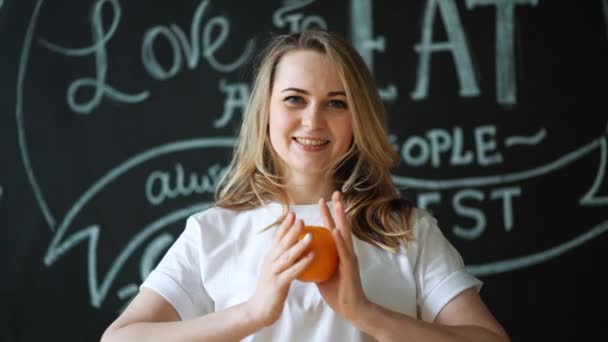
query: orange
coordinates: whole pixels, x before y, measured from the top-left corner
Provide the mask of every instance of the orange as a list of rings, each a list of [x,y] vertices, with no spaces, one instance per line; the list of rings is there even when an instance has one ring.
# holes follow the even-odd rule
[[[304,226],[303,231],[297,239],[303,239],[306,233],[310,233],[312,238],[308,250],[302,255],[306,255],[310,251],[314,251],[314,257],[312,261],[302,273],[296,279],[305,282],[322,282],[327,280],[333,275],[337,268],[338,262],[338,255],[336,246],[331,231],[323,227],[315,226]]]

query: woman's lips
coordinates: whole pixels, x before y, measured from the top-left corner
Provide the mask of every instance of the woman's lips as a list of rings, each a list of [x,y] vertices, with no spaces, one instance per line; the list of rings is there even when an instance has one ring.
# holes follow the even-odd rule
[[[320,151],[324,149],[329,145],[330,141],[328,140],[312,138],[294,137],[293,140],[299,148],[307,152],[315,152]]]

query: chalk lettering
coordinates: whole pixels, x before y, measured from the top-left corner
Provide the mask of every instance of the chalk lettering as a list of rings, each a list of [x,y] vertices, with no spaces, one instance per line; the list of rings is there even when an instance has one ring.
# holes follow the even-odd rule
[[[451,149],[451,137],[449,133],[445,130],[441,129],[432,129],[427,132],[427,136],[429,140],[430,146],[432,146],[431,151],[431,162],[434,168],[440,166],[440,153],[448,151]]]
[[[470,164],[474,156],[472,151],[468,150],[463,150],[464,143],[463,142],[463,131],[461,127],[455,126],[453,130],[452,138],[453,146],[450,163],[453,165],[465,165]]]
[[[149,95],[149,91],[145,91],[135,94],[128,94],[120,91],[112,87],[106,83],[106,77],[108,69],[106,45],[115,32],[120,21],[121,13],[121,9],[118,0],[99,0],[94,3],[91,15],[91,24],[93,36],[93,44],[87,47],[78,49],[67,48],[54,44],[42,39],[41,44],[50,50],[71,57],[81,57],[95,54],[96,77],[94,79],[87,77],[77,79],[70,84],[67,93],[67,101],[70,107],[75,113],[82,114],[88,114],[98,107],[103,97],[105,96],[117,102],[132,103],[137,103],[145,100]],[[104,31],[103,17],[102,13],[105,3],[111,4],[111,23],[108,32]],[[93,88],[93,96],[87,101],[80,102],[76,99],[78,91],[84,88]]]
[[[600,182],[605,178],[605,174],[608,156],[608,137],[601,136],[578,148],[561,156],[553,161],[528,169],[510,173],[489,175],[473,177],[434,179],[416,178],[397,175],[392,176],[394,183],[400,187],[405,187],[423,190],[439,190],[456,188],[486,186],[492,185],[507,184],[542,176],[559,170],[577,161],[591,153],[597,150],[600,154],[600,166],[597,171],[595,181],[589,190],[581,199],[581,205],[604,205],[608,204],[608,196],[598,196],[599,186]]]
[[[478,161],[481,166],[486,166],[502,162],[502,155],[498,153],[492,155],[488,155],[488,153],[493,152],[496,148],[496,142],[495,138],[496,132],[496,127],[491,125],[479,127],[475,129],[475,139],[477,151],[477,155]]]
[[[451,132],[445,129],[436,128],[428,130],[425,134],[426,138],[418,135],[413,135],[407,138],[400,149],[395,137],[391,141],[403,158],[404,162],[409,166],[418,167],[429,163],[434,168],[439,168],[442,164],[442,156],[448,154],[450,166],[457,166],[470,165],[475,161],[481,166],[486,166],[502,162],[502,155],[496,151],[497,147],[496,138],[496,127],[493,125],[485,125],[474,128],[474,149],[465,149],[463,139],[463,129],[456,125]]]
[[[223,16],[215,16],[209,19],[202,31],[202,40],[201,35],[201,23],[209,1],[205,0],[200,3],[195,12],[192,20],[189,40],[181,28],[175,24],[168,26],[159,25],[151,28],[145,33],[142,45],[142,63],[152,78],[164,80],[174,77],[182,68],[184,58],[187,66],[191,70],[197,67],[202,56],[214,70],[224,73],[232,72],[247,62],[253,54],[255,49],[255,42],[252,38],[248,40],[243,52],[234,62],[226,64],[218,61],[215,55],[226,42],[230,31],[230,25],[228,19]],[[167,40],[171,48],[172,63],[168,70],[159,63],[155,55],[155,43],[158,37],[162,37]]]
[[[608,178],[606,174],[608,162],[608,127],[607,125],[606,137],[600,140],[600,156],[599,165],[595,177],[594,181],[590,189],[580,198],[579,203],[586,206],[597,206],[608,205],[608,195],[598,196],[598,194],[601,184],[605,182]]]
[[[412,136],[406,140],[401,151],[401,154],[407,164],[411,166],[420,166],[424,164],[428,161],[430,153],[429,150],[429,146],[424,139],[418,136]],[[415,155],[416,152],[419,155]]]
[[[371,0],[351,0],[350,5],[350,9],[351,23],[350,27],[352,44],[362,57],[369,69],[373,72],[374,68],[374,51],[385,52],[386,42],[385,36],[382,35],[374,36],[373,27],[373,8]],[[380,96],[384,101],[391,102],[395,101],[398,96],[397,88],[394,84],[390,84],[384,87],[379,87]]]
[[[453,196],[452,203],[455,212],[467,218],[471,219],[476,222],[473,226],[467,227],[463,227],[457,224],[453,228],[452,230],[455,236],[470,240],[478,238],[482,234],[486,227],[486,219],[485,214],[480,209],[464,205],[463,201],[468,200],[473,200],[480,203],[484,198],[484,194],[480,190],[472,189],[465,189],[460,191],[459,191]]]
[[[381,35],[374,37],[373,26],[373,8],[371,0],[351,0],[351,23],[350,27],[351,31],[351,38],[353,45],[359,53],[369,68],[373,71],[374,61],[374,51],[384,52],[386,47],[385,36]]]
[[[503,208],[503,224],[506,231],[511,231],[513,227],[513,209],[512,198],[515,196],[521,196],[521,187],[517,186],[518,187],[511,187],[496,189],[492,191],[490,195],[490,199],[497,199],[502,198]]]
[[[243,113],[246,108],[249,96],[249,86],[245,83],[229,83],[224,79],[220,79],[219,84],[220,91],[225,94],[224,110],[220,118],[214,120],[213,125],[216,128],[221,128],[226,126],[232,119],[236,113]]]
[[[153,27],[146,32],[143,39],[141,55],[142,53],[142,63],[150,76],[158,80],[164,80],[169,79],[176,75],[182,65],[182,56],[179,50],[179,44],[177,40],[169,29],[165,27]],[[172,48],[171,50],[172,62],[171,66],[168,70],[160,64],[156,58],[154,51],[154,44],[159,36],[166,39]]]
[[[496,6],[495,38],[495,48],[496,62],[495,66],[497,103],[504,105],[512,105],[517,103],[517,96],[514,45],[515,15],[515,6],[522,4],[537,5],[539,0],[466,0],[467,7],[472,8],[478,5],[492,5]]]
[[[471,240],[479,238],[485,230],[487,226],[485,212],[472,204],[476,203],[480,205],[489,197],[489,200],[502,200],[502,216],[504,231],[509,232],[513,229],[514,223],[514,216],[513,203],[514,197],[521,197],[522,190],[520,186],[509,186],[500,188],[492,189],[487,197],[481,190],[468,188],[457,191],[452,197],[452,207],[455,213],[474,222],[474,226],[464,227],[458,224],[452,227],[452,232],[457,236],[464,239]],[[419,192],[416,197],[417,206],[428,210],[441,204],[442,198],[442,193],[437,191],[432,192]]]
[[[323,29],[327,29],[327,23],[322,17],[315,15],[310,15],[306,16],[301,13],[293,13],[286,15],[287,12],[293,11],[307,6],[316,0],[287,0],[283,2],[283,6],[273,13],[273,24],[278,28],[283,28],[289,24],[289,32],[300,32],[308,28],[315,27]]]
[[[203,207],[197,206],[171,213],[149,224],[138,232],[112,262],[108,271],[98,270],[98,242],[105,227],[95,222],[75,227],[74,221],[86,207],[94,205],[93,199],[120,176],[145,162],[167,154],[194,148],[219,147],[232,147],[233,139],[211,138],[206,142],[199,140],[173,143],[156,147],[121,163],[91,185],[72,205],[61,221],[45,256],[45,265],[49,267],[80,243],[87,249],[87,269],[91,303],[99,308],[122,267],[135,252],[147,243],[140,261],[140,277],[147,275],[162,253],[175,240],[171,234],[162,234],[153,240],[152,236],[170,224],[175,224]],[[395,183],[423,191],[416,200],[421,207],[432,207],[446,200],[462,221],[450,229],[461,239],[477,239],[488,229],[483,205],[490,201],[502,207],[504,232],[515,230],[517,201],[523,192],[519,185],[507,184],[540,176],[557,171],[592,153],[599,152],[599,163],[593,184],[580,199],[580,205],[608,205],[608,197],[599,189],[606,184],[606,137],[602,136],[550,162],[513,173],[453,179],[423,179],[394,176]],[[194,12],[189,34],[176,24],[155,26],[145,32],[141,47],[143,63],[151,77],[158,80],[166,80],[176,76],[185,66],[194,70],[204,58],[211,68],[222,73],[234,71],[248,61],[253,52],[254,40],[249,40],[242,53],[231,63],[219,62],[218,56],[230,32],[229,20],[222,16],[212,17],[203,25],[209,2],[201,1]],[[108,77],[108,48],[121,22],[121,11],[118,0],[95,0],[90,17],[92,43],[84,48],[65,48],[41,38],[40,43],[49,50],[70,57],[88,57],[95,61],[95,76],[75,79],[67,90],[68,102],[73,112],[85,114],[94,111],[104,99],[133,103],[144,101],[149,95],[148,91],[130,94],[114,89]],[[460,166],[474,164],[485,166],[501,163],[502,157],[497,144],[497,126],[473,127],[471,139],[464,139],[465,131],[459,126],[446,129],[433,128],[400,144],[397,136],[391,134],[391,144],[404,158],[407,166]],[[419,60],[416,88],[412,94],[415,99],[427,98],[432,53],[443,51],[451,52],[460,84],[459,96],[475,96],[478,91],[466,40],[454,1],[427,1],[421,39],[416,48]],[[515,103],[517,99],[513,36],[515,3],[537,3],[530,0],[467,0],[468,7],[491,4],[496,5],[496,100],[501,104]],[[153,205],[160,205],[174,198],[210,192],[222,171],[210,169],[205,173],[187,172],[180,163],[172,165],[169,170],[157,170],[150,173],[145,183],[146,199]],[[29,161],[24,122],[23,98],[29,52],[39,10],[43,1],[37,1],[24,41],[18,72],[16,109],[19,146],[27,175],[39,205],[51,229],[55,229],[54,218],[45,202]],[[587,232],[551,249],[522,257],[469,267],[474,273],[483,275],[521,268],[550,259],[608,231],[608,225],[601,223]],[[385,37],[374,35],[371,5],[371,0],[351,0],[351,14],[353,27],[366,21],[359,39],[360,47],[370,58],[364,57],[368,66],[373,67],[374,53],[386,51]],[[250,89],[244,83],[231,83],[220,77],[219,88],[224,96],[224,112],[213,123],[215,128],[224,127],[243,110]],[[327,25],[322,17],[293,10],[309,5],[312,1],[285,1],[279,17],[283,26],[291,31],[299,31],[307,27]],[[537,145],[547,133],[543,129],[532,136],[512,135],[504,140],[505,147]],[[447,42],[432,42],[432,34],[426,38],[424,29],[432,30],[437,13],[440,17],[449,37]],[[137,284],[123,284],[116,292],[119,298],[126,299],[137,293]],[[153,51],[162,45],[170,48],[168,63],[163,65]],[[379,89],[383,100],[398,98],[397,88],[392,85]],[[608,20],[608,0],[603,0],[604,14]],[[0,185],[0,201],[6,197],[4,188]],[[504,185],[493,189],[480,189],[488,185]],[[439,192],[446,189],[455,189],[453,193]],[[368,13],[352,14],[363,11],[370,6]],[[465,142],[473,141],[474,146],[467,146]],[[83,99],[82,94],[93,94]],[[0,10],[5,2],[0,0]]]
[[[89,290],[91,297],[91,304],[95,307],[99,307],[105,298],[110,287],[119,271],[130,256],[145,240],[155,232],[170,224],[182,219],[197,211],[204,209],[208,204],[197,203],[192,206],[177,211],[159,219],[147,226],[130,241],[126,248],[122,251],[106,274],[101,283],[97,280],[97,242],[99,238],[100,225],[94,224],[70,234],[67,233],[75,218],[96,195],[119,177],[144,162],[169,154],[181,151],[210,148],[233,148],[235,139],[231,138],[214,137],[173,142],[168,144],[154,147],[128,159],[111,170],[86,190],[70,208],[58,226],[45,254],[44,263],[47,267],[51,266],[72,248],[82,243],[86,243],[88,250],[87,269],[89,276]]]
[[[191,172],[186,181],[185,173],[181,164],[177,163],[173,174],[166,171],[154,171],[148,176],[145,186],[145,195],[148,202],[156,206],[161,204],[167,199],[173,199],[179,196],[187,197],[193,194],[212,194],[220,179],[223,171],[222,167],[218,164],[214,164],[208,169],[207,173],[202,175]]]
[[[444,51],[450,51],[453,57],[460,86],[459,96],[464,97],[469,97],[478,96],[480,92],[474,72],[466,38],[454,0],[430,0],[426,2],[422,24],[421,40],[419,44],[416,44],[414,49],[419,55],[419,63],[417,71],[417,78],[415,90],[411,93],[411,98],[415,100],[421,100],[427,98],[430,76],[430,61],[432,53]],[[437,11],[438,9],[447,34],[448,42],[432,42],[433,30]]]
[[[452,205],[455,212],[460,215],[474,221],[475,225],[468,227],[464,227],[457,224],[452,229],[454,235],[464,239],[471,240],[479,238],[483,233],[487,227],[486,216],[484,212],[478,208],[471,206],[471,201],[479,203],[483,202],[487,197],[482,191],[475,189],[464,189],[457,192],[452,199]],[[502,188],[492,189],[489,195],[489,200],[502,200],[502,214],[504,230],[509,233],[512,229],[514,220],[513,203],[513,197],[521,195],[521,187],[516,186]]]

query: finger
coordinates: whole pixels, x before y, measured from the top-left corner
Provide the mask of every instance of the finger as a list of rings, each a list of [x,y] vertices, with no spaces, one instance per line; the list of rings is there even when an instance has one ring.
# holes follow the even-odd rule
[[[308,265],[313,261],[314,257],[314,252],[309,252],[290,267],[277,276],[279,284],[285,284],[290,283],[305,270]]]
[[[283,220],[278,230],[276,231],[275,236],[275,240],[276,242],[280,241],[288,230],[288,228],[292,226],[295,218],[295,213],[294,213],[290,211],[287,215]]]
[[[344,204],[340,192],[336,191],[332,196],[332,199],[336,224],[337,226],[341,226],[343,227],[348,225],[348,224],[345,212]]]
[[[332,217],[326,202],[325,202],[324,198],[320,198],[318,203],[319,203],[322,219],[324,224],[328,229],[333,230],[335,227],[335,223]]]
[[[275,274],[279,274],[294,264],[305,252],[309,247],[312,239],[312,235],[308,232],[304,237],[304,238],[295,243],[293,246],[282,253],[273,266]]]
[[[345,206],[340,192],[337,191],[333,194],[332,198],[336,223],[336,226],[339,227],[340,232],[350,250],[352,250],[352,231],[345,212]]]
[[[341,234],[338,230],[333,230],[332,235],[336,245],[339,259],[339,263],[342,264],[347,261],[350,257],[350,254],[349,249],[346,248],[346,244]]]
[[[285,234],[282,238],[277,249],[278,255],[282,254],[294,244],[301,233],[303,231],[304,225],[303,221],[300,219],[298,219]]]
[[[274,241],[270,249],[268,256],[271,261],[275,261],[285,251],[288,246],[284,242],[285,238],[295,225],[294,221],[295,219],[295,213],[289,212],[287,217],[283,221],[279,229],[275,235]]]

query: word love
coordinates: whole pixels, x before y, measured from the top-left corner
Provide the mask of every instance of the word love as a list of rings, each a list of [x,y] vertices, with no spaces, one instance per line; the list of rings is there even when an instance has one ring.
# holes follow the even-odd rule
[[[216,58],[216,54],[226,43],[230,29],[229,20],[223,16],[210,17],[201,30],[202,21],[209,1],[205,0],[201,2],[194,13],[189,36],[176,24],[154,26],[145,32],[141,46],[142,62],[144,68],[151,77],[158,80],[167,80],[178,74],[185,65],[192,70],[198,66],[200,59],[204,59],[214,70],[223,73],[229,73],[240,67],[252,56],[255,46],[253,39],[247,41],[244,50],[236,60],[230,63],[222,63]],[[42,40],[42,45],[54,52],[70,57],[80,57],[95,56],[95,76],[78,78],[69,85],[67,92],[67,101],[72,111],[81,114],[88,114],[98,107],[104,97],[116,102],[129,103],[139,103],[149,97],[150,92],[146,90],[136,93],[126,93],[110,85],[107,80],[109,66],[107,46],[117,31],[121,18],[121,8],[118,0],[99,0],[94,3],[91,13],[92,44],[83,48],[67,48]],[[171,50],[169,66],[162,65],[156,55],[167,43]],[[86,90],[87,94],[93,93],[89,98],[79,100],[78,93]],[[110,24],[107,32],[103,20],[110,17]],[[107,4],[111,11],[104,8]],[[166,41],[159,45],[161,39]]]

